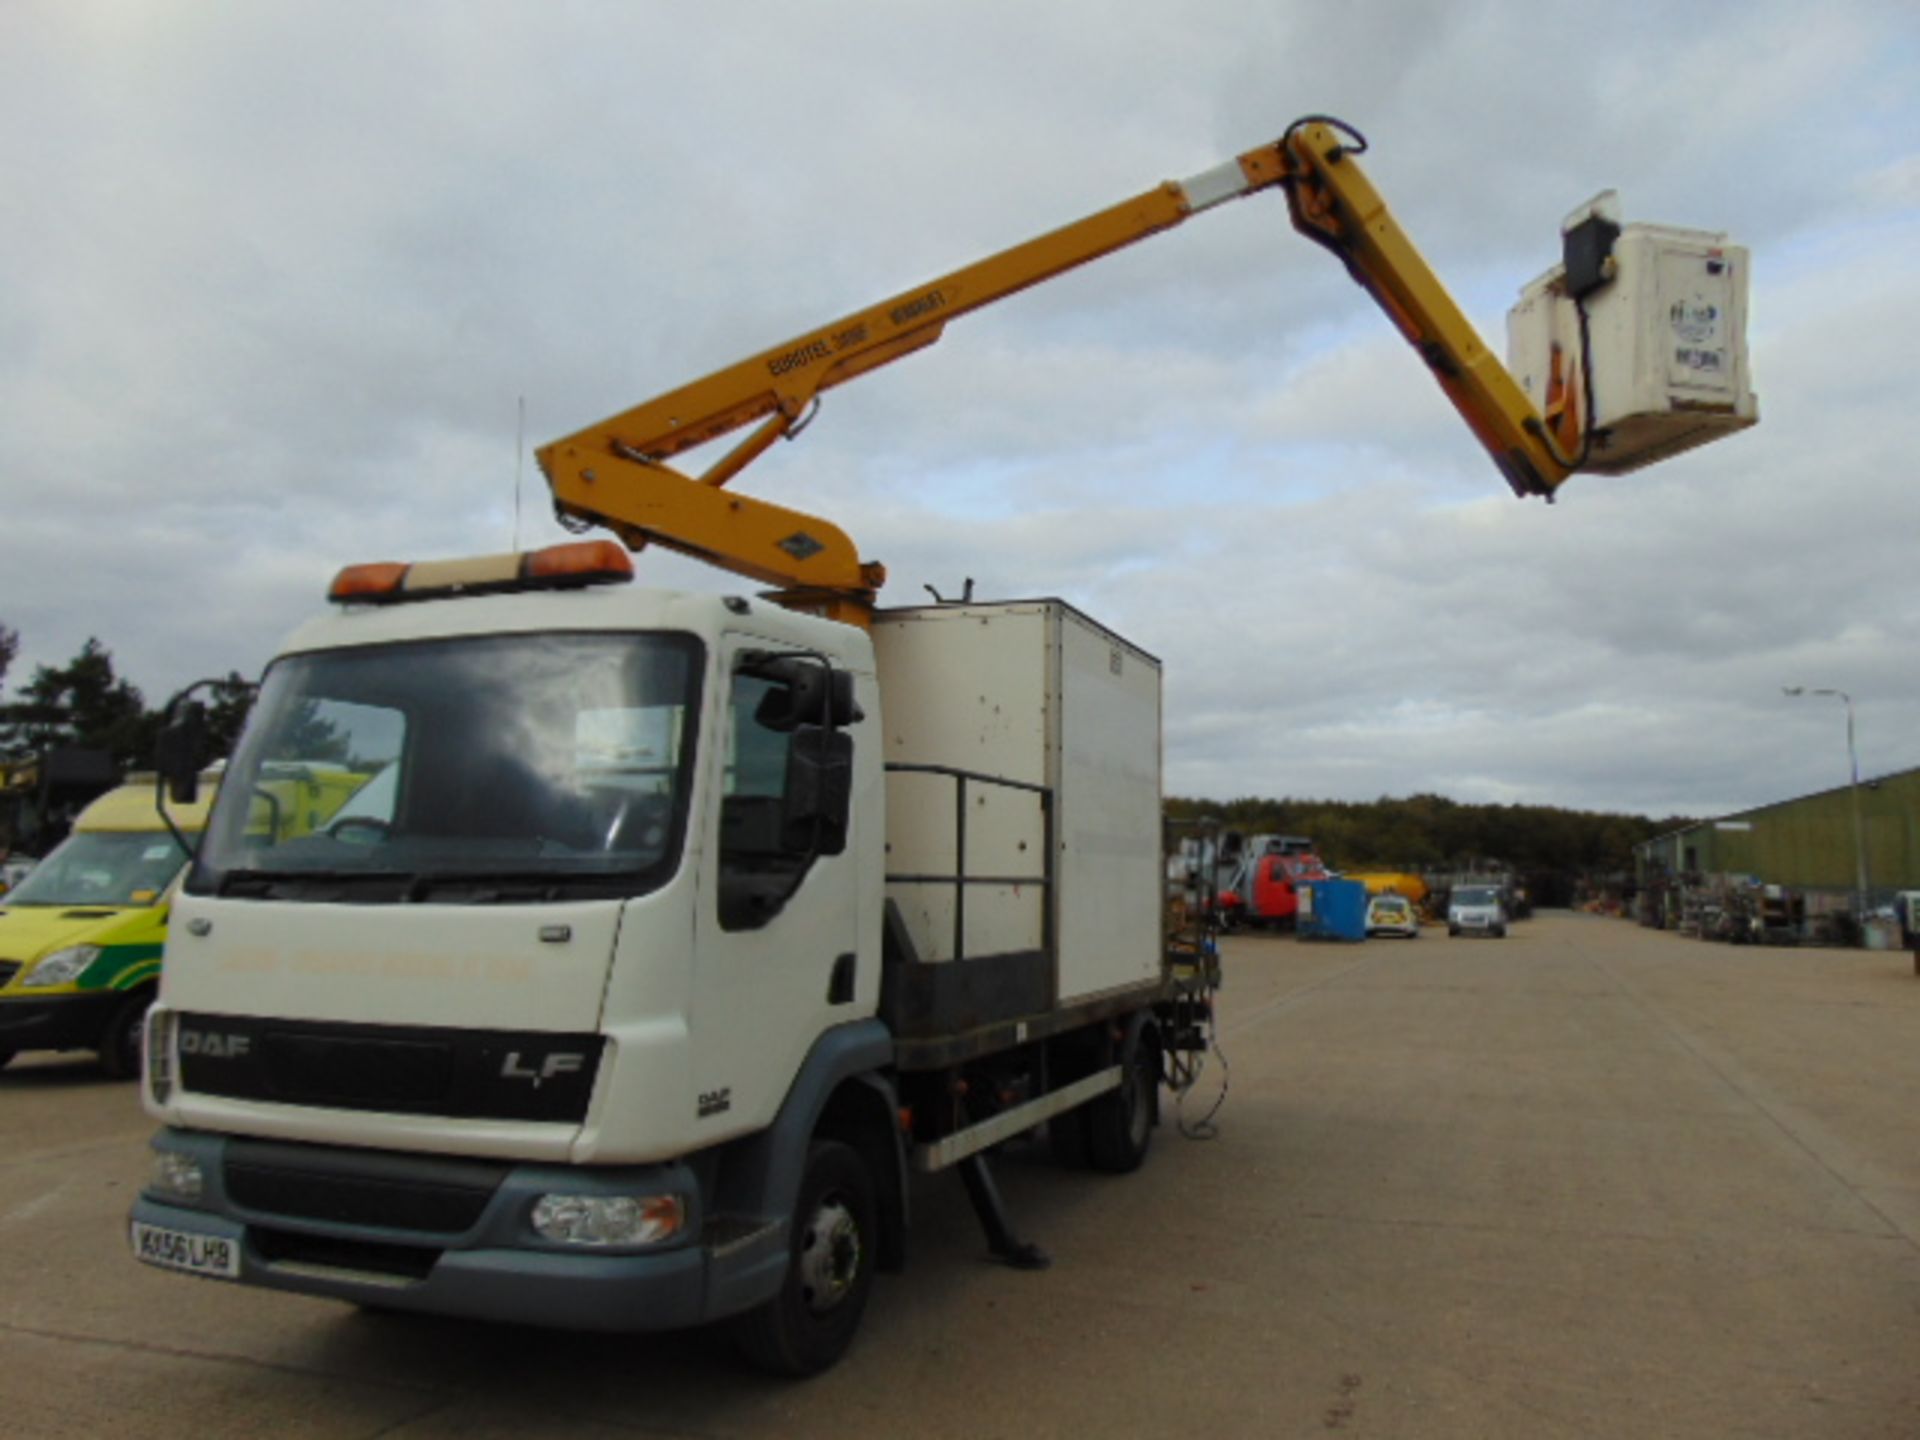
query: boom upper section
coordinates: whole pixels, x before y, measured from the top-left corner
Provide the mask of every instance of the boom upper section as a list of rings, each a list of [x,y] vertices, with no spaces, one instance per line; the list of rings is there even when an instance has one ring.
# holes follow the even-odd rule
[[[861,623],[886,575],[883,566],[862,560],[850,537],[828,521],[723,488],[779,438],[792,438],[809,422],[821,393],[934,343],[951,320],[1166,230],[1223,202],[1277,187],[1284,191],[1296,229],[1336,254],[1418,352],[1517,495],[1549,495],[1578,465],[1577,406],[1562,404],[1552,436],[1526,392],[1486,346],[1382,201],[1354,157],[1366,147],[1355,131],[1322,116],[1293,124],[1281,139],[1181,182],[1166,182],[1128,200],[788,340],[541,448],[538,454],[562,519],[607,526],[633,548],[662,544],[776,587],[787,604]],[[675,455],[747,426],[755,428],[705,472],[692,476],[667,464]]]

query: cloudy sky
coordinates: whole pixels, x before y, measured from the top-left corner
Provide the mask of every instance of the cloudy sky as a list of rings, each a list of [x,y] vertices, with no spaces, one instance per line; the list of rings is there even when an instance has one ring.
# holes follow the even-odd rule
[[[908,604],[973,577],[982,597],[1063,595],[1166,660],[1170,791],[1366,799],[1414,792],[1658,814],[1723,812],[1845,781],[1845,715],[1837,700],[1783,698],[1783,682],[1850,690],[1867,774],[1920,766],[1920,12],[1908,0],[1710,3],[1400,3],[792,0],[776,4],[10,0],[0,7],[0,117],[8,158],[0,246],[0,619],[23,636],[13,685],[97,635],[152,702],[199,675],[258,670],[342,562],[492,551],[560,536],[515,431],[535,445],[995,250],[1275,138],[1297,114],[1333,112],[1368,134],[1368,172],[1493,345],[1519,286],[1557,259],[1559,218],[1600,188],[1617,187],[1629,218],[1724,230],[1753,251],[1751,351],[1760,427],[1632,477],[1575,477],[1554,506],[1515,500],[1411,353],[1331,259],[1293,235],[1280,198],[1258,195],[952,326],[938,347],[829,395],[818,423],[751,469],[741,488],[834,519],[893,574],[883,600]],[[739,589],[683,561],[646,556],[641,574],[664,584]]]

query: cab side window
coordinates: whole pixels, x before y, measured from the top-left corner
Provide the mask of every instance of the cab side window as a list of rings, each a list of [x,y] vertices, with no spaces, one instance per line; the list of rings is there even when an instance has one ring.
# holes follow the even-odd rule
[[[843,728],[862,719],[849,672],[834,670],[821,655],[748,652],[742,655],[731,681],[720,822],[719,920],[724,929],[740,930],[764,927],[798,890],[816,859],[844,852],[850,828],[853,742]]]
[[[729,700],[728,744],[722,789],[720,839],[719,920],[725,930],[759,929],[775,916],[798,885],[811,856],[794,853],[783,844],[792,733],[775,730],[765,723],[769,695],[780,687],[773,681],[740,671],[733,676]]]

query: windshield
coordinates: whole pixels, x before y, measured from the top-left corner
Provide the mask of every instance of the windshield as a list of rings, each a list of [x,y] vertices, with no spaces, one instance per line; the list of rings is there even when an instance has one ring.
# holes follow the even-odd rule
[[[187,860],[178,843],[164,832],[85,832],[76,832],[36,866],[0,903],[7,905],[102,906],[154,903],[184,866]]]
[[[1473,887],[1456,890],[1453,895],[1453,903],[1459,905],[1484,906],[1496,904],[1498,900],[1498,891],[1491,888]]]
[[[532,900],[589,894],[634,894],[664,882],[677,863],[691,769],[702,651],[686,634],[527,633],[415,642],[295,655],[271,667],[221,790],[187,888],[194,893],[372,903],[429,899]]]

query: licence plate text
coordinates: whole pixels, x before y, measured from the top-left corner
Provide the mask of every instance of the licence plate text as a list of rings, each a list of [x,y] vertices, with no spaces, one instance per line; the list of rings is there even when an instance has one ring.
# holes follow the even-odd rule
[[[149,1264],[199,1274],[237,1278],[241,1269],[237,1244],[226,1238],[164,1228],[135,1221],[132,1225],[132,1245],[137,1258]]]

